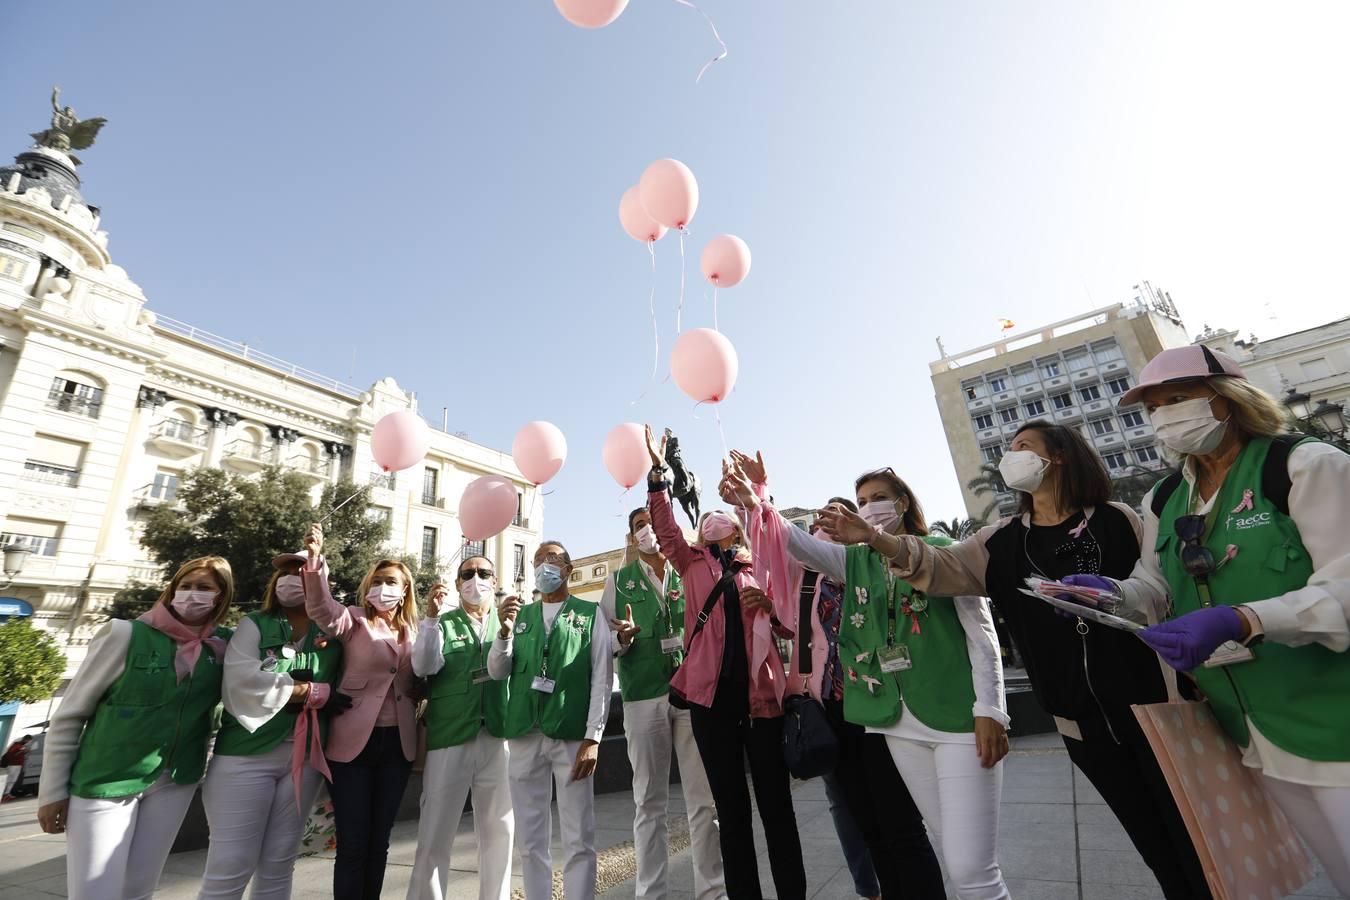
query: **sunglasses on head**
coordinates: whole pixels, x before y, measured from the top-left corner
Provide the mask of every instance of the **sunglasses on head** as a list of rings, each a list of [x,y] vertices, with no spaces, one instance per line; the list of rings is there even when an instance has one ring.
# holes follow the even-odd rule
[[[1180,556],[1183,567],[1188,574],[1195,578],[1204,578],[1216,571],[1219,565],[1212,552],[1200,544],[1207,526],[1206,517],[1199,515],[1186,515],[1177,518],[1174,523],[1174,532],[1184,545],[1180,548]]]
[[[465,568],[459,572],[459,580],[468,580],[476,575],[485,580],[494,577],[494,573],[491,569],[481,568]]]
[[[855,485],[859,486],[872,479],[886,475],[899,480],[892,467],[889,466],[876,469],[862,474],[855,481]]]

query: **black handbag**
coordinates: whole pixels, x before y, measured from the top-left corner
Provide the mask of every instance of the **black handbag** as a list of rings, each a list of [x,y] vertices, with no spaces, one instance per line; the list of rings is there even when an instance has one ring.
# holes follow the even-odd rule
[[[784,754],[786,764],[793,777],[804,780],[833,772],[838,761],[838,739],[822,705],[808,694],[800,694],[785,698]],[[818,574],[807,569],[804,574],[799,601],[799,614],[797,624],[797,643],[798,671],[806,676],[812,673],[810,615]]]

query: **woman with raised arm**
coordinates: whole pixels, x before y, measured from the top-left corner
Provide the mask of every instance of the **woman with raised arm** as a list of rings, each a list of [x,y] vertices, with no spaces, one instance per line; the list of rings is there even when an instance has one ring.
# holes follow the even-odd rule
[[[1028,576],[1057,579],[1074,572],[1089,571],[1120,577],[1129,573],[1138,557],[1140,519],[1127,506],[1110,502],[1110,480],[1099,458],[1078,431],[1038,420],[1021,426],[999,468],[1008,487],[1020,493],[1021,513],[984,528],[961,543],[940,546],[908,534],[879,529],[862,517],[847,513],[823,513],[821,525],[839,541],[868,545],[890,562],[894,575],[931,594],[983,594],[990,597],[1007,624],[1042,708],[1053,715],[1072,761],[1094,785],[1122,825],[1170,900],[1209,896],[1204,876],[1171,793],[1129,705],[1166,701],[1167,693],[1158,659],[1128,633],[1057,614],[1054,607],[1019,592]]]
[[[845,540],[835,543],[818,540],[757,509],[757,525],[772,534],[785,527],[799,533],[765,541],[767,547],[786,549],[804,565],[845,584],[839,642],[843,668],[844,715],[848,721],[883,735],[893,761],[938,846],[958,897],[983,900],[1009,897],[998,862],[997,844],[1003,758],[1008,751],[1001,662],[988,603],[980,596],[934,597],[892,575],[882,556],[862,542]],[[863,474],[854,482],[859,514],[840,504],[820,510],[821,525],[849,515],[887,534],[907,534],[926,546],[949,543],[945,538],[929,537],[918,499],[893,470],[886,468]],[[750,458],[737,453],[735,467],[727,472],[725,489],[744,505],[760,504],[743,470]],[[787,567],[772,557],[766,561],[775,576]],[[754,474],[763,478],[762,463]]]
[[[652,466],[648,481],[650,514],[660,548],[682,579],[685,592],[685,659],[669,684],[672,702],[689,704],[693,733],[712,791],[718,815],[727,896],[732,900],[760,900],[762,895],[755,853],[745,763],[748,757],[758,811],[765,833],[774,883],[780,900],[800,900],[806,896],[806,880],[790,790],[790,778],[783,755],[783,699],[786,678],[774,640],[775,617],[770,600],[760,586],[737,520],[723,510],[707,514],[700,523],[697,543],[689,545],[672,512],[665,474],[664,439],[658,445],[648,425],[646,435]]]

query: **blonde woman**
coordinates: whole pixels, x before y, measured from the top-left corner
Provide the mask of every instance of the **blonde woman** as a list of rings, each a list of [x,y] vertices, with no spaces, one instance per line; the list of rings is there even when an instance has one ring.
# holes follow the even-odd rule
[[[39,794],[39,824],[46,833],[67,833],[67,891],[76,900],[132,900],[151,897],[206,764],[214,711],[220,699],[227,630],[218,626],[233,600],[233,576],[227,560],[209,555],[180,566],[151,610],[134,621],[111,620],[94,639],[52,722],[46,740]]]
[[[381,892],[391,829],[405,789],[417,747],[412,650],[417,630],[416,595],[412,575],[407,566],[397,560],[381,560],[366,574],[359,588],[360,605],[343,606],[332,598],[321,555],[323,535],[317,524],[304,539],[308,558],[302,572],[306,608],[311,619],[327,634],[344,643],[343,672],[337,691],[352,698],[352,708],[332,721],[325,751],[332,776],[330,791],[334,804],[337,847],[333,891],[336,900],[377,900]]]

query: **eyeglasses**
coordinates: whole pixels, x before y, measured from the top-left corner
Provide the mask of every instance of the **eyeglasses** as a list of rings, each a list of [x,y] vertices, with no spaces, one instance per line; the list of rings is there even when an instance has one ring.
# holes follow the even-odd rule
[[[870,471],[862,474],[855,481],[855,487],[875,478],[888,475],[898,481],[899,479],[892,467],[888,466]]]
[[[558,553],[549,553],[536,558],[536,565],[542,563],[559,564],[565,561],[564,557]]]
[[[479,568],[467,568],[460,571],[458,576],[460,580],[467,580],[476,575],[485,580],[494,577],[494,573],[491,569]]]
[[[1192,578],[1202,579],[1217,571],[1218,564],[1212,552],[1200,544],[1207,526],[1206,517],[1201,515],[1186,515],[1177,518],[1174,522],[1174,531],[1183,544],[1180,550],[1180,556],[1183,567]]]

